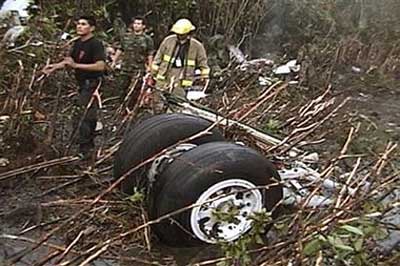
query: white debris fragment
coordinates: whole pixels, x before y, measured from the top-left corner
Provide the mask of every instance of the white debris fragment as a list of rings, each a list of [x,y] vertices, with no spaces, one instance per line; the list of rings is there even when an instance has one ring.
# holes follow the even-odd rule
[[[0,167],[4,167],[8,165],[10,162],[7,158],[0,158]]]
[[[353,67],[351,68],[354,73],[361,73],[361,68],[355,66],[351,66]]]
[[[259,85],[264,86],[268,86],[272,85],[273,81],[269,78],[260,76],[259,75],[258,80]]]
[[[284,65],[280,66],[273,70],[274,73],[278,75],[290,74],[290,72],[291,72],[289,67],[287,65]]]
[[[63,32],[63,33],[60,38],[62,39],[60,40],[67,40],[70,36],[70,34],[66,32]]]
[[[27,9],[32,3],[33,5],[33,0],[6,0],[3,4],[0,10],[0,19],[4,19],[11,11],[18,11],[20,17],[28,17],[29,15],[27,11]]]
[[[188,91],[186,97],[189,100],[195,100],[193,101],[198,100],[204,98],[208,95],[206,94],[202,91]]]
[[[319,157],[318,153],[314,152],[315,153],[306,154],[308,155],[303,156],[300,160],[305,163],[318,163],[319,161]]]
[[[1,117],[0,115],[0,120],[1,122],[5,122],[10,119],[10,116],[6,115],[2,115]]]
[[[300,66],[301,65],[297,64],[297,60],[290,60],[290,61],[283,65],[279,66],[272,71],[277,75],[284,75],[289,74],[293,72],[295,73],[300,71]]]
[[[236,58],[239,63],[242,63],[246,61],[245,55],[243,53],[240,49],[232,45],[230,45],[229,44],[228,49],[230,52],[231,57],[232,57]]]
[[[22,33],[26,30],[26,26],[18,25],[20,26],[15,26],[8,29],[4,36],[2,40],[2,43],[4,43],[9,47],[14,47],[15,45],[15,43],[18,37],[22,35]]]
[[[103,130],[103,126],[104,127],[102,123],[98,121],[97,120],[95,131],[99,131]]]

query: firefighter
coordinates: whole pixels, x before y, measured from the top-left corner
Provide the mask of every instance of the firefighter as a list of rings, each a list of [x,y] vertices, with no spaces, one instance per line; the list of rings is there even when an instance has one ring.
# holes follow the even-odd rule
[[[162,91],[168,91],[175,95],[182,97],[186,97],[186,92],[193,84],[195,77],[195,70],[199,68],[200,72],[199,80],[200,79],[204,81],[209,78],[209,74],[210,70],[207,63],[207,56],[204,46],[190,34],[196,29],[189,19],[178,19],[171,29],[172,35],[167,36],[162,42],[154,58],[151,69],[151,73],[155,80],[157,88]],[[160,100],[156,92],[153,96],[156,105]]]

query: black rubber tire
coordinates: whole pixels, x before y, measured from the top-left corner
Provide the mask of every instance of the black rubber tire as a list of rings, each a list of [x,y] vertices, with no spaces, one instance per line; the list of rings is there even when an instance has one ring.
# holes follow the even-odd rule
[[[180,209],[196,202],[200,195],[210,187],[219,182],[231,179],[243,179],[248,181],[257,186],[264,186],[270,184],[275,184],[280,178],[278,173],[273,165],[266,158],[250,148],[231,143],[223,142],[214,142],[199,146],[183,154],[175,159],[163,172],[159,177],[156,183],[156,189],[159,193],[154,194],[153,203],[149,210],[150,219],[155,219],[169,213]],[[171,223],[171,219],[165,219],[159,223],[154,225],[154,230],[164,244],[174,246],[195,246],[203,243],[198,239],[193,237],[193,232],[190,225],[190,217],[191,211],[190,210],[177,214],[173,218],[176,222]],[[262,189],[263,203],[264,207],[269,211],[283,198],[283,189],[281,185],[274,185],[267,189]],[[275,219],[278,213],[274,210],[273,217]],[[270,225],[265,227],[268,229]]]
[[[125,138],[115,156],[113,170],[115,179],[121,176],[132,168],[166,148],[209,127],[212,123],[204,119],[194,116],[176,113],[166,114],[157,115],[143,121],[131,130],[129,132]],[[141,189],[147,185],[147,180],[146,173],[151,165],[147,165],[138,169],[127,177],[121,184],[121,190],[127,194],[132,194],[134,187]],[[205,135],[190,142],[197,145],[209,142],[225,140],[217,128],[213,128],[212,134]]]

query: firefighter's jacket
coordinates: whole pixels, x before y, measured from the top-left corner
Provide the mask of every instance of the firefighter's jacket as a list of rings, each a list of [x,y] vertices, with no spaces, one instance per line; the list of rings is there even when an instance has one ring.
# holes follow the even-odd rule
[[[207,63],[207,58],[204,46],[197,40],[191,37],[189,40],[189,47],[182,68],[180,77],[174,77],[179,79],[179,86],[186,87],[192,86],[195,74],[195,69],[200,69],[200,78],[208,78],[210,70]],[[175,34],[167,37],[163,40],[157,52],[152,64],[152,74],[159,83],[169,83],[171,69],[176,56],[178,44],[177,36]]]

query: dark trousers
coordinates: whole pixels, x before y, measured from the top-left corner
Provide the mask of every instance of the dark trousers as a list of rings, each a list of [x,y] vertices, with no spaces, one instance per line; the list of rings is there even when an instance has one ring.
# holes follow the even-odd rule
[[[73,126],[74,130],[78,130],[77,140],[81,152],[86,152],[94,148],[95,128],[96,128],[98,103],[96,99],[94,99],[89,107],[88,106],[92,98],[92,96],[99,84],[100,79],[88,79],[86,80],[78,81],[78,97],[75,104],[75,111],[73,117]]]

